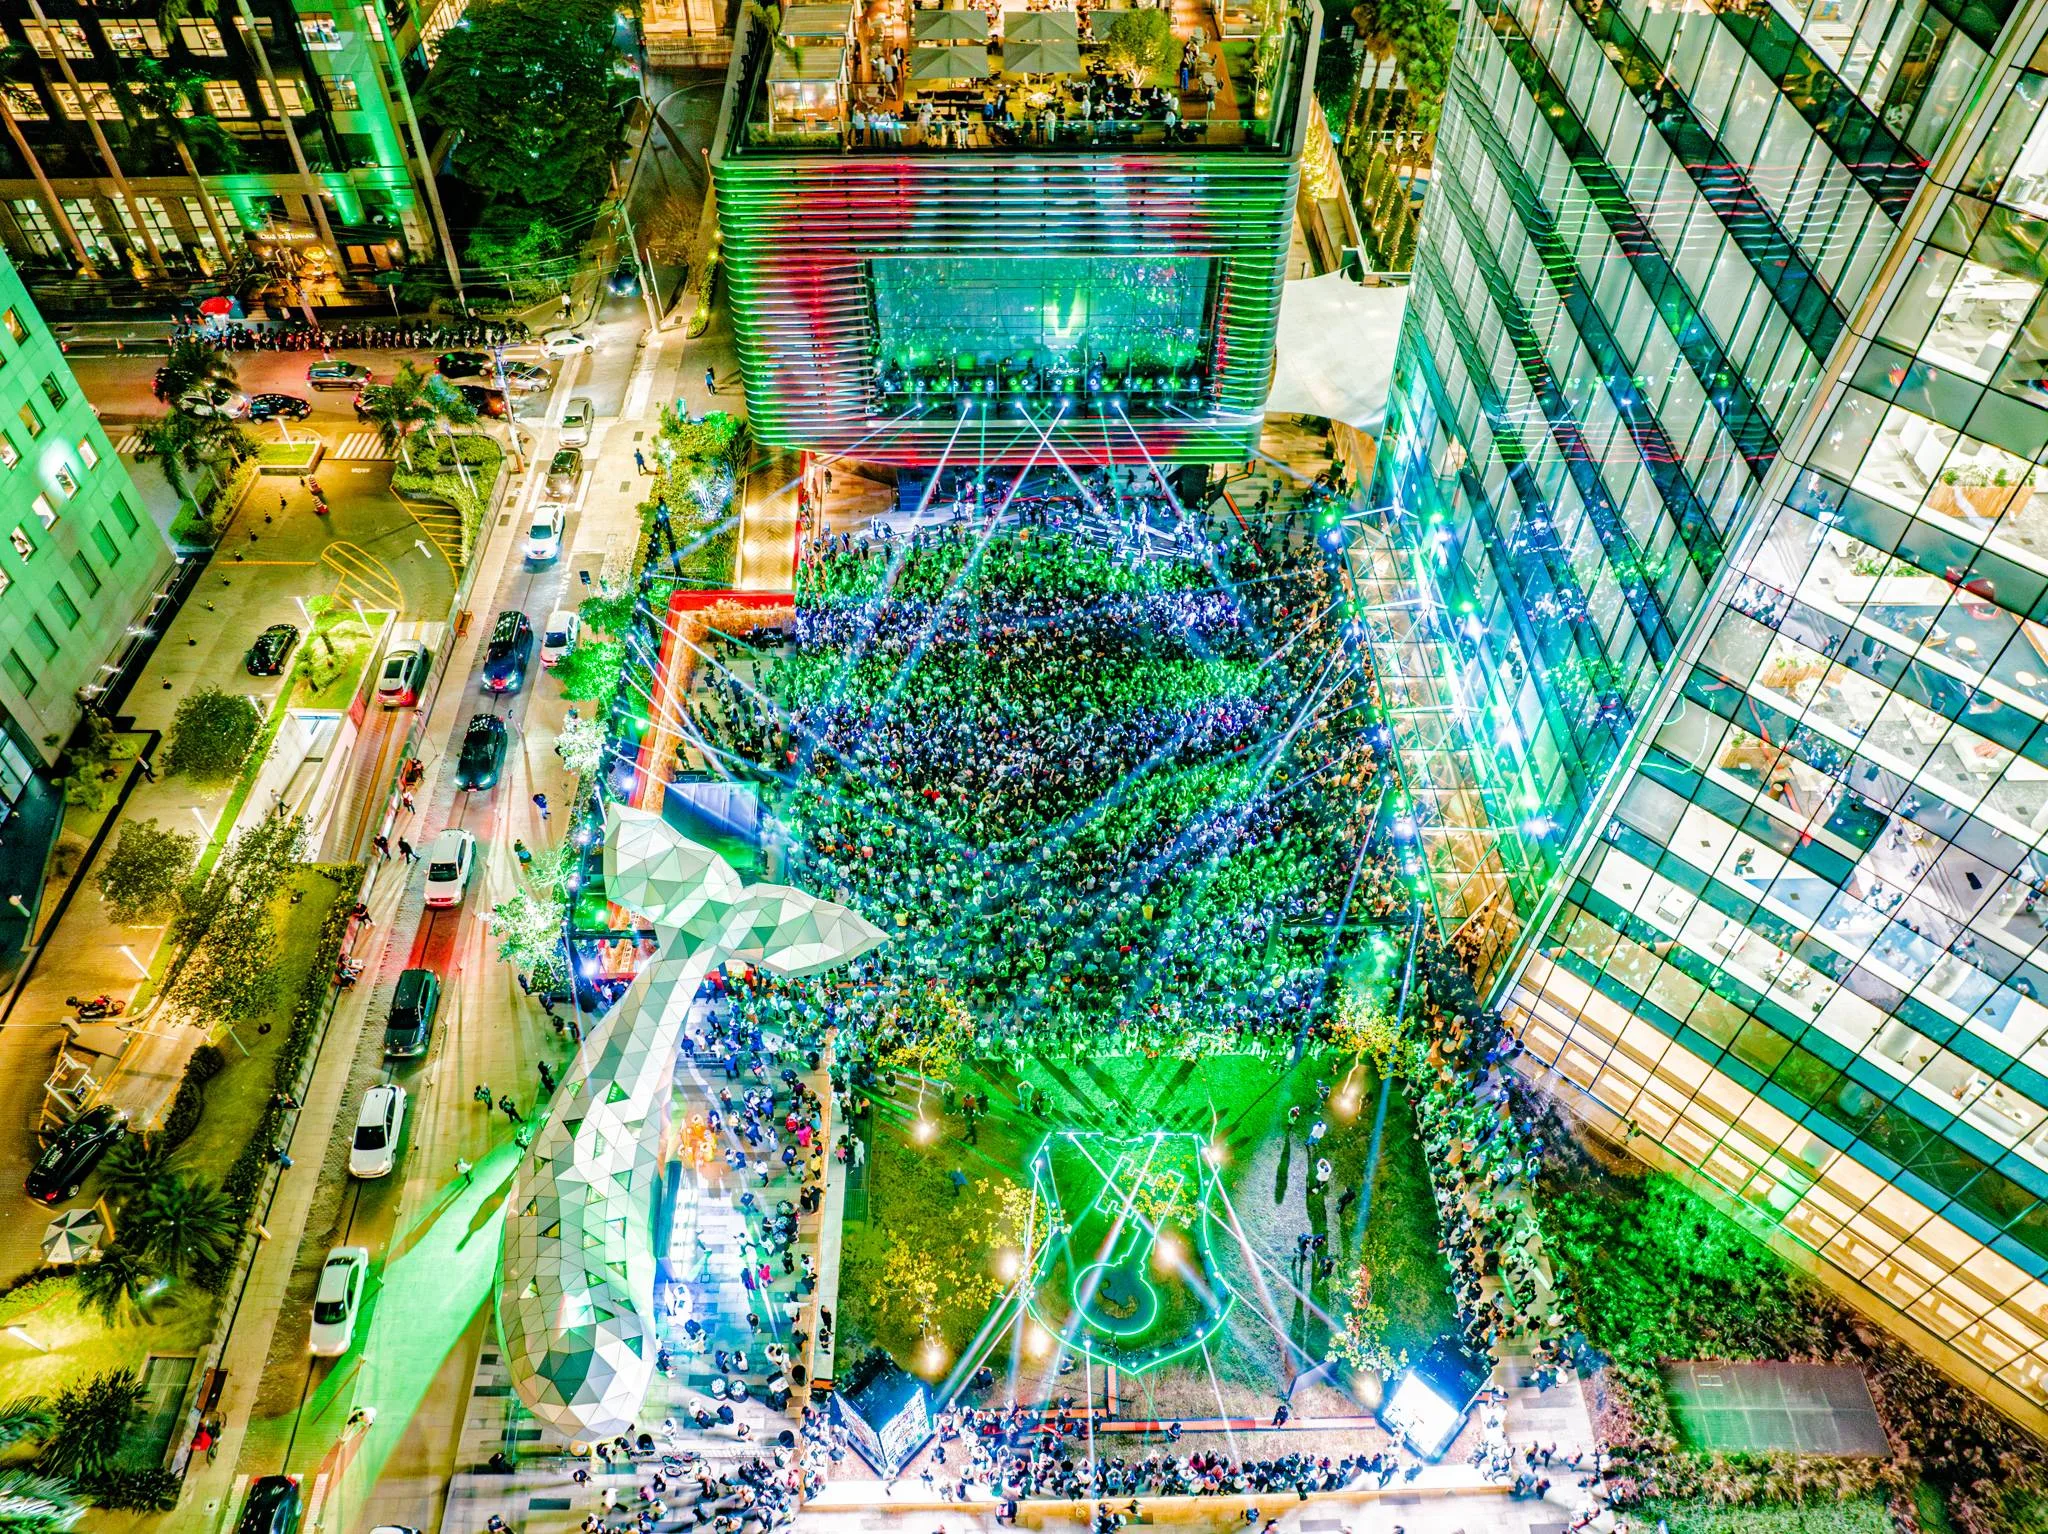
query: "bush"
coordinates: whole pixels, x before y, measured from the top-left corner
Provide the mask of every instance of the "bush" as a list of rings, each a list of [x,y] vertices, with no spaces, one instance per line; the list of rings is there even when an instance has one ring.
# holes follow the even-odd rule
[[[174,716],[169,743],[164,752],[163,766],[166,773],[186,775],[200,782],[218,782],[233,778],[248,760],[264,722],[255,705],[244,695],[227,693],[217,687],[206,687],[188,696],[179,705]]]
[[[127,926],[163,921],[176,910],[180,889],[197,859],[199,843],[195,834],[161,826],[155,819],[123,822],[115,844],[103,860],[95,877],[110,920]]]
[[[171,1145],[181,1144],[195,1131],[202,1117],[204,1105],[204,1093],[200,1082],[189,1073],[181,1082],[161,1127],[161,1132]]]
[[[167,1512],[177,1504],[182,1484],[179,1477],[159,1466],[124,1466],[112,1467],[86,1479],[83,1488],[94,1501],[103,1508],[143,1512]]]
[[[228,1062],[224,1052],[213,1043],[202,1043],[194,1051],[187,1065],[186,1076],[201,1083],[209,1082],[224,1071]]]

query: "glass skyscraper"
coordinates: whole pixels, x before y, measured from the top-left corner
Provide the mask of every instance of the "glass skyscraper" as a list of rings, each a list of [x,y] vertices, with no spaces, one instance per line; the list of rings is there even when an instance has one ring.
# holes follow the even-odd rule
[[[1404,816],[1440,914],[1525,1038],[1539,1074],[1581,1115],[1751,1212],[1777,1243],[2037,1429],[2048,1422],[2048,959],[2048,476],[2048,0],[1467,0],[1378,469],[1380,516],[1353,554],[1397,744]]]

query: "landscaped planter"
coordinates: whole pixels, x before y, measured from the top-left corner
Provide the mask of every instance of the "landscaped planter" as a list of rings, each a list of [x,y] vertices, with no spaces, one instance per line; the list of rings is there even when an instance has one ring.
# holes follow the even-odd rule
[[[258,450],[258,473],[267,476],[303,476],[313,472],[324,455],[324,444],[318,441],[303,443],[267,444]]]

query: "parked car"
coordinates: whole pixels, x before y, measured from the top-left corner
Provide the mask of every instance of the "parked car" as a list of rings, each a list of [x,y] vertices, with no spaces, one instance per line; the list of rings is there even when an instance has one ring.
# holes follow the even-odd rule
[[[477,351],[452,351],[437,358],[437,371],[445,378],[456,380],[482,376],[491,370],[492,360],[488,353]]]
[[[505,752],[507,737],[505,721],[492,714],[477,714],[469,722],[458,757],[455,780],[458,790],[481,791],[494,787],[498,780]]]
[[[525,557],[529,562],[543,563],[553,561],[560,552],[567,508],[563,503],[555,501],[543,501],[534,508],[525,547]]]
[[[250,675],[277,676],[284,671],[289,654],[299,638],[299,629],[288,623],[278,623],[268,627],[261,632],[248,652],[246,666]]]
[[[382,1177],[393,1170],[407,1105],[407,1095],[403,1088],[393,1084],[379,1084],[366,1093],[357,1118],[348,1165],[349,1175],[363,1179]]]
[[[108,1104],[91,1108],[56,1133],[46,1144],[26,1175],[25,1190],[31,1198],[48,1205],[75,1196],[94,1167],[110,1148],[126,1134],[127,1116]]]
[[[457,393],[481,416],[497,418],[507,414],[507,402],[505,394],[497,389],[467,383],[457,385]]]
[[[561,358],[594,351],[594,343],[585,337],[580,331],[565,329],[551,332],[543,336],[540,344],[544,355],[550,358]]]
[[[388,1058],[411,1058],[423,1055],[427,1051],[441,990],[439,979],[432,971],[424,968],[409,968],[401,972],[386,1021],[384,1051]]]
[[[562,418],[558,440],[560,447],[587,448],[591,437],[595,414],[592,402],[588,397],[577,397],[570,400]]]
[[[376,689],[379,700],[386,708],[409,706],[417,702],[431,667],[431,653],[423,643],[408,641],[394,646],[387,654]]]
[[[564,446],[552,456],[547,469],[544,490],[548,498],[567,501],[573,499],[583,471],[583,454],[578,448]]]
[[[373,375],[372,370],[366,366],[342,360],[329,360],[312,364],[307,371],[308,385],[315,389],[344,389],[357,390],[371,382]]]
[[[543,364],[526,361],[507,361],[503,369],[506,386],[515,393],[541,392],[552,386],[553,376]]]
[[[522,686],[533,644],[532,628],[524,614],[516,610],[506,610],[496,620],[486,653],[484,668],[484,687],[494,692],[516,692]]]
[[[370,1255],[366,1247],[344,1246],[331,1249],[321,1270],[314,1297],[308,1349],[314,1357],[337,1357],[349,1351],[367,1282]]]
[[[299,1484],[296,1478],[284,1475],[268,1475],[256,1479],[251,1483],[236,1529],[236,1534],[297,1534],[302,1516],[302,1505]]]
[[[248,397],[223,385],[196,386],[179,397],[176,407],[189,415],[205,418],[237,419],[247,415],[251,403]]]
[[[264,393],[253,396],[249,401],[248,416],[252,421],[263,421],[275,419],[301,420],[310,415],[312,408],[310,401],[298,396],[279,393]]]
[[[426,850],[427,874],[425,889],[425,905],[430,908],[451,907],[460,903],[473,869],[476,842],[473,834],[466,829],[450,828],[439,832]]]
[[[580,630],[580,616],[574,610],[562,609],[550,613],[543,628],[541,655],[543,667],[551,669],[574,643]]]

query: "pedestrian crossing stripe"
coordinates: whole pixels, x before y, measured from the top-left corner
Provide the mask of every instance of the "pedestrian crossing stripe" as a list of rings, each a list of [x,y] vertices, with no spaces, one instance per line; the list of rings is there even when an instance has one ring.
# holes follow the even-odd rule
[[[377,433],[373,431],[359,431],[347,434],[329,456],[338,460],[383,460],[390,456]]]
[[[119,438],[115,444],[115,450],[118,455],[135,456],[140,454],[143,445],[140,436],[135,433],[128,433]]]

